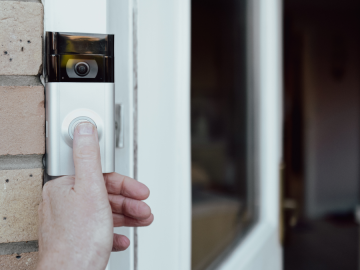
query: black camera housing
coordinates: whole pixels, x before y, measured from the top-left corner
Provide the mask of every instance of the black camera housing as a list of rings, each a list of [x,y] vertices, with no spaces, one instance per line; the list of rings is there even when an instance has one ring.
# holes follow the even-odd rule
[[[74,33],[58,32],[46,32],[46,70],[45,82],[114,82],[114,35],[100,34]],[[89,71],[84,76],[75,71],[75,67],[80,62],[85,62],[89,67]]]

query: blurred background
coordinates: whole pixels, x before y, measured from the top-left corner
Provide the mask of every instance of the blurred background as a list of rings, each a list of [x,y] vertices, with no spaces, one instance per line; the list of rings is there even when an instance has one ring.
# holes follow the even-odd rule
[[[283,157],[281,187],[282,191],[281,206],[281,239],[284,250],[284,270],[291,270],[352,270],[359,269],[360,254],[359,249],[360,243],[355,215],[360,193],[359,177],[360,153],[360,1],[348,0],[283,0]],[[249,7],[253,0],[192,0],[191,90],[192,182],[192,270],[213,269],[241,239],[256,221],[258,214],[257,174],[256,165],[256,84],[250,59],[253,45],[249,41],[252,27],[248,25]]]

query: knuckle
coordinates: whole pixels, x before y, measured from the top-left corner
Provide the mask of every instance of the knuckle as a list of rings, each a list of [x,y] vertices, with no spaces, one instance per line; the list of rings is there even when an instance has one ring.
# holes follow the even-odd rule
[[[137,203],[135,202],[137,201],[129,201],[129,204],[128,205],[130,209],[133,214],[138,215],[139,213],[139,207]]]

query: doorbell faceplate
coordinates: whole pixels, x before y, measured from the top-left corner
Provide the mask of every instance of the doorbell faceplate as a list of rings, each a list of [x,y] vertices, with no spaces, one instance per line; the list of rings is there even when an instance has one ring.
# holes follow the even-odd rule
[[[104,173],[115,171],[115,122],[114,115],[115,111],[114,99],[114,35],[72,33],[46,32],[46,72],[45,77],[46,83],[45,87],[46,101],[46,171],[49,176],[75,175],[72,146],[74,129],[80,122],[85,121],[93,123],[97,129],[99,140],[102,170]]]

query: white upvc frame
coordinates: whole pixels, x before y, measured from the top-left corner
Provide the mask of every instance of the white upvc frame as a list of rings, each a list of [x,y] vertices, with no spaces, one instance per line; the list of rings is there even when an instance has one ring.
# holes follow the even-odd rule
[[[179,270],[190,269],[191,243],[191,203],[190,186],[191,182],[190,167],[190,0],[138,0],[138,90],[138,179],[148,185],[151,191],[149,202],[155,217],[155,222],[148,228],[138,228],[138,270],[160,270],[164,269]]]

